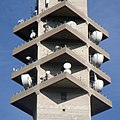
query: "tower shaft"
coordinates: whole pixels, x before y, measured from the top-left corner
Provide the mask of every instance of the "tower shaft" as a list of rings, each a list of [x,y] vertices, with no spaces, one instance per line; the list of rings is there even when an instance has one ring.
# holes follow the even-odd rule
[[[12,79],[21,85],[29,87],[29,88],[16,95],[11,98],[11,103],[15,106],[32,116],[34,120],[86,120],[91,120],[91,116],[95,115],[108,109],[112,107],[112,102],[100,93],[101,89],[105,86],[111,83],[111,78],[102,71],[99,68],[102,63],[108,61],[110,58],[109,54],[101,48],[98,44],[109,36],[107,31],[92,20],[88,17],[87,4],[87,0],[37,0],[36,12],[35,16],[33,16],[28,20],[16,26],[13,31],[19,37],[27,42],[14,50],[12,55],[27,65],[16,72],[15,70],[12,74]],[[32,80],[32,85],[27,83],[29,82],[28,78],[25,82],[25,79],[21,81],[21,75],[26,76],[26,73]],[[103,84],[98,89],[95,84],[95,77]],[[36,32],[34,38],[30,40],[30,31]]]

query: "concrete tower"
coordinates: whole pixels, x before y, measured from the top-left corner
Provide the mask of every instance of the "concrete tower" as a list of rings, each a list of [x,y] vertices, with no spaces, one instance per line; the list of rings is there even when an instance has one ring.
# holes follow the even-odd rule
[[[13,30],[14,34],[18,36],[24,40],[26,43],[13,50],[13,56],[24,63],[26,66],[12,73],[12,80],[13,80],[23,86],[25,90],[16,95],[11,98],[11,104],[32,116],[34,120],[91,120],[91,117],[112,107],[112,102],[107,98],[100,93],[103,87],[111,83],[111,78],[99,69],[102,64],[110,59],[109,54],[100,47],[99,43],[109,37],[108,32],[88,17],[87,10],[87,0],[37,0],[37,4],[36,6],[34,15],[28,20],[24,21],[20,20],[18,25]]]

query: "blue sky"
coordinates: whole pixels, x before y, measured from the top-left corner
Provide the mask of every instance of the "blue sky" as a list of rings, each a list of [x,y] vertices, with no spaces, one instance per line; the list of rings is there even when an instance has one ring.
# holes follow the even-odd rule
[[[1,0],[0,5],[0,42],[0,77],[0,119],[3,120],[32,120],[32,118],[28,115],[20,110],[11,105],[10,104],[10,97],[21,90],[23,88],[22,87],[11,80],[11,76],[12,68],[15,67],[19,67],[23,64],[16,59],[12,57],[12,51],[16,46],[21,44],[23,41],[13,34],[12,31],[13,27],[17,24],[17,22],[20,18],[24,18],[27,19],[30,17],[31,13],[31,7],[34,8],[34,6],[35,0]],[[108,98],[112,100],[113,104],[113,108],[107,111],[97,115],[91,119],[96,120],[101,120],[120,119],[120,79],[119,81],[118,77],[120,74],[120,62],[119,64],[120,58],[120,42],[119,38],[120,32],[120,0],[88,0],[89,12],[89,16],[95,21],[105,28],[109,32],[110,36],[109,38],[104,41],[100,44],[104,49],[110,53],[111,57],[110,61],[104,64],[103,64],[101,69],[108,73],[109,75],[112,79],[112,84],[105,88],[104,88],[103,92]]]

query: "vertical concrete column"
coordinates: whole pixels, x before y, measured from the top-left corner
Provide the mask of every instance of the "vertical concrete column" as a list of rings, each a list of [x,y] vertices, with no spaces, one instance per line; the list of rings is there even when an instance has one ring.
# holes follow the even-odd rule
[[[37,52],[37,60],[40,60],[41,58],[41,47],[42,47],[40,42],[37,43],[37,49],[38,47]],[[41,81],[40,79],[41,77],[41,69],[39,64],[36,68],[37,68],[37,83],[38,85]],[[42,30],[41,25],[41,19],[39,17],[37,21],[38,23],[38,37],[42,36],[41,35],[41,28]],[[40,0],[38,0],[39,2],[38,1],[38,6],[40,6]]]
[[[40,1],[42,0],[38,0],[38,13],[39,15],[41,10],[40,9]]]
[[[37,59],[40,60],[41,58],[41,53],[40,55],[41,47],[41,43],[39,41],[37,44],[38,51],[37,49]],[[41,81],[40,80],[40,65],[39,65],[35,68],[37,68],[37,83],[38,85]],[[41,33],[41,19],[39,17],[37,21],[38,23],[38,37],[40,37]],[[38,0],[38,7],[40,10],[39,6],[40,8],[40,0]]]
[[[75,6],[80,12],[86,16],[88,16],[88,11],[87,0],[70,0],[70,1],[74,7]],[[91,102],[90,97],[92,97],[88,94],[87,94],[83,96],[82,96],[86,102],[84,103],[83,101],[83,103],[86,108],[86,110],[89,110],[85,113],[86,115],[83,114],[84,118],[82,119],[87,120],[91,120]],[[87,39],[88,39],[88,23],[86,22],[79,24],[78,27],[80,33]],[[82,49],[84,53],[84,58],[89,64],[89,44],[86,44],[86,45],[82,47]],[[90,86],[89,81],[90,83],[90,76],[89,71],[90,73],[89,69],[87,69],[83,71],[83,75],[85,78],[85,85],[86,83],[88,87]]]
[[[88,76],[87,80],[88,78],[87,85],[89,88],[90,86],[90,72],[89,65],[87,69]]]
[[[35,104],[33,112],[33,120],[37,120],[37,105]],[[36,101],[36,103],[37,103],[37,102]]]
[[[38,60],[41,59],[40,51],[41,47],[41,43],[39,41],[37,44],[38,49],[37,53],[38,51],[37,58]]]
[[[93,119],[91,117],[91,95],[89,91],[88,95],[89,103],[88,108],[89,106],[89,114],[88,117],[89,115],[89,120]]]
[[[37,84],[40,84],[42,81],[41,77],[42,79],[45,75],[45,70],[40,67],[40,65],[38,65],[36,66],[37,72]],[[40,42],[38,42],[37,45],[38,49],[37,54],[38,52],[37,56],[37,60],[38,58],[39,62],[42,57],[41,52],[44,52],[42,50],[42,46]]]
[[[36,90],[36,95],[37,97],[35,106],[33,116],[33,120],[41,120],[39,119],[40,117],[39,118],[40,113],[40,108],[39,108],[41,103],[40,100],[40,96],[41,94],[39,90],[37,92]]]
[[[33,120],[40,120],[38,119],[39,111],[39,106],[40,102],[39,99],[40,101],[39,96],[40,92],[38,90],[36,93],[36,103],[34,107],[33,118]],[[41,83],[40,77],[41,75],[40,68],[41,70],[40,65],[38,65],[36,66],[37,72],[37,85]],[[41,43],[39,41],[37,44],[37,49],[38,47],[37,52],[37,60],[40,60],[41,58],[40,51],[41,47]],[[39,17],[37,21],[38,23],[38,37],[40,37],[41,33],[41,26],[40,28],[41,24],[40,25],[41,21]],[[40,14],[41,10],[40,6],[41,4],[41,0],[38,0],[38,14]]]
[[[87,52],[87,61],[89,64],[89,46],[90,48],[89,43],[86,44]]]
[[[39,120],[38,114],[39,115],[39,106],[40,106],[40,91],[39,90],[36,92],[36,103],[34,108],[34,113],[33,113],[33,120]],[[42,72],[41,71],[40,65],[37,65],[36,68],[37,69],[37,85],[40,84],[43,81],[40,79],[41,78]],[[37,53],[38,53],[37,58],[39,60],[41,59],[40,50],[41,49],[41,43],[39,42],[37,43],[38,50]],[[40,36],[40,34],[37,35]],[[39,29],[39,28],[38,28]],[[38,31],[39,31],[39,30]]]
[[[38,89],[38,91],[36,91],[36,102],[33,115],[33,119],[36,120],[40,120],[40,113],[41,99],[41,93]],[[44,74],[44,70],[39,66],[41,65],[37,65],[36,67],[37,71],[37,85],[41,83],[42,81],[42,79],[41,78],[45,76],[43,76]],[[37,21],[38,23],[38,37],[40,37],[42,33],[43,29],[43,23],[39,17]],[[42,48],[42,46],[40,42],[37,43],[37,49],[38,47],[37,52],[37,59],[40,60],[42,58],[41,54],[42,50],[41,52]],[[38,0],[38,14],[42,13],[41,12],[41,8],[42,10],[41,5],[43,4],[44,0]]]

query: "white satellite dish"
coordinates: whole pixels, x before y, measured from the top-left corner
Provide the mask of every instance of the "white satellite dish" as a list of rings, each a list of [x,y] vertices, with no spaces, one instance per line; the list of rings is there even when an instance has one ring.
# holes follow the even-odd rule
[[[46,74],[49,75],[50,73],[50,71],[46,71]]]
[[[71,64],[67,62],[65,63],[64,63],[63,67],[66,69],[70,69],[71,68]]]
[[[104,87],[104,83],[103,80],[97,79],[96,73],[94,76],[95,81],[93,83],[93,87],[96,91],[100,92],[103,88]]]
[[[35,34],[34,30],[31,30],[30,38],[33,39],[36,37],[36,32]]]
[[[49,0],[45,0],[47,5],[48,3],[49,5]]]
[[[70,21],[66,23],[68,24],[68,25],[75,29],[77,29],[77,25],[74,21]]]
[[[22,19],[18,20],[18,24],[25,22],[24,21],[23,17]]]
[[[55,51],[60,49],[60,46],[56,45],[55,47]]]
[[[103,55],[99,53],[95,53],[92,57],[91,59],[94,66],[95,65],[97,67],[101,67],[99,66],[103,63],[104,59],[104,56]]]
[[[34,14],[37,15],[38,13],[37,9],[36,11],[35,9]]]
[[[24,87],[26,89],[32,86],[32,79],[29,74],[25,74],[21,75],[21,80]]]
[[[90,40],[97,44],[99,44],[101,41],[103,37],[103,33],[99,31],[95,31],[91,33],[93,34],[90,35]]]
[[[30,58],[32,57],[28,56],[27,55],[26,60],[30,60],[29,61],[32,59]]]
[[[50,71],[46,71],[46,77],[45,75],[46,80],[48,80],[50,73]]]
[[[71,65],[71,64],[67,62],[66,63],[65,62],[63,66],[64,68],[64,72],[66,72],[70,74],[71,74],[71,69],[70,71]]]
[[[16,71],[16,69],[14,68],[11,69],[14,71]]]

